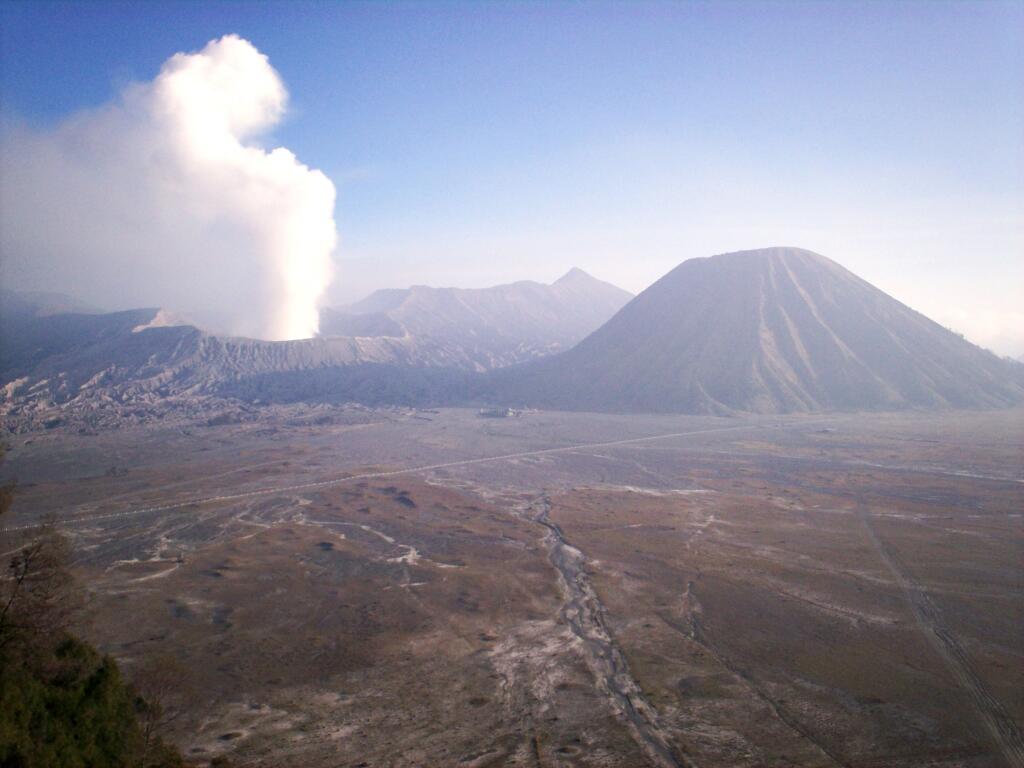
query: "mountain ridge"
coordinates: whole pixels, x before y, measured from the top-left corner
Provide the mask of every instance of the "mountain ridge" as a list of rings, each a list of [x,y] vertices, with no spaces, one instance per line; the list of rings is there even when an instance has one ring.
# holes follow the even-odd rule
[[[357,400],[378,403],[392,402],[451,401],[466,396],[470,374],[552,353],[593,328],[631,295],[581,272],[560,287],[525,281],[491,289],[434,289],[423,286],[374,293],[361,304],[373,311],[350,315],[350,334],[279,342],[224,336],[204,331],[166,309],[146,308],[109,313],[51,312],[43,310],[58,303],[48,296],[46,303],[12,294],[0,314],[0,408],[6,414],[31,414],[64,407],[85,408],[91,403],[137,403],[153,405],[162,398],[225,396],[251,400]],[[577,303],[593,300],[595,291],[607,301],[568,329],[558,324],[573,316]],[[476,326],[460,327],[461,313],[450,311],[446,304],[464,306],[467,296],[476,304],[466,310],[483,318]],[[427,295],[396,320],[375,310],[401,307],[407,298]],[[76,309],[81,305],[65,296],[59,301]],[[490,315],[482,311],[490,300]]]
[[[246,402],[357,402],[376,405],[519,405],[570,410],[719,413],[884,410],[912,408],[1000,408],[1024,403],[1024,367],[981,349],[880,291],[830,259],[798,248],[773,248],[686,260],[611,316],[609,320],[570,349],[551,355],[558,342],[538,346],[526,332],[510,347],[501,332],[517,326],[489,327],[489,316],[453,338],[440,332],[482,307],[501,313],[537,292],[586,296],[595,279],[575,269],[550,285],[526,282],[472,292],[469,306],[444,289],[385,291],[370,295],[362,307],[401,309],[410,295],[417,297],[409,313],[354,312],[369,333],[275,342],[211,335],[158,308],[102,314],[41,314],[34,310],[0,313],[0,415],[16,428],[45,422],[66,409],[87,414],[110,408],[135,409],[142,416],[172,407],[191,408],[205,398],[231,398]],[[545,311],[531,313],[519,330],[544,323]],[[499,368],[519,354],[531,362]]]
[[[492,377],[497,397],[545,407],[601,410],[703,412],[778,412],[936,407],[999,407],[1024,401],[1024,384],[1002,361],[894,299],[826,257],[800,248],[774,247],[686,260],[640,294],[601,328],[567,353]]]
[[[454,365],[480,371],[514,364],[569,348],[596,329],[633,297],[630,293],[574,267],[552,284],[526,280],[485,288],[471,289],[417,285],[404,289],[380,289],[355,304],[322,310],[320,337],[357,336],[400,338],[409,337],[445,348]]]

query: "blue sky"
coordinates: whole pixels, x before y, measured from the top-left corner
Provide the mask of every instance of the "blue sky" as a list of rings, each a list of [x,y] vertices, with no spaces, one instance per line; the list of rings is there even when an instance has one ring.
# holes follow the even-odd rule
[[[45,129],[79,110],[109,103],[129,82],[151,80],[171,53],[199,49],[210,39],[237,32],[267,55],[292,94],[287,119],[262,144],[287,146],[306,164],[323,170],[336,184],[340,274],[332,295],[342,301],[375,287],[424,282],[471,286],[524,278],[551,280],[574,264],[636,292],[686,258],[751,247],[791,243],[823,252],[906,302],[1000,352],[1024,354],[1024,107],[1024,3],[438,3],[134,4],[14,2],[2,6],[2,99],[4,118]]]

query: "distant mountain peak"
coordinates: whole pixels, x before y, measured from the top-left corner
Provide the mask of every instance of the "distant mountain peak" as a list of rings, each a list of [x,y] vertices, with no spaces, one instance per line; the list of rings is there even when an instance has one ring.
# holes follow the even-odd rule
[[[767,247],[752,249],[746,249],[720,254],[710,258],[728,257],[732,256],[765,257],[807,256],[822,260],[828,260],[827,257],[807,249],[795,246],[771,246]]]
[[[829,266],[842,269],[841,265],[825,256],[810,250],[793,246],[773,246],[764,248],[742,250],[718,254],[704,259],[718,262],[761,263],[773,261],[780,263],[802,262]]]
[[[573,267],[554,282],[552,285],[557,285],[569,283],[575,283],[583,281],[590,282],[598,282],[597,279],[578,267]]]
[[[559,293],[588,294],[601,294],[609,301],[623,305],[632,298],[633,294],[611,283],[599,279],[577,267],[573,267],[553,283],[549,287]]]

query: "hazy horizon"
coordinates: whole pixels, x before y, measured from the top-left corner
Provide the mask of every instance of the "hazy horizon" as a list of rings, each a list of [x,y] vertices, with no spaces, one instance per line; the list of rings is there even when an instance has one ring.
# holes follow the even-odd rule
[[[826,255],[911,307],[1002,355],[1024,354],[1024,211],[1024,74],[1022,5],[994,3],[740,6],[703,4],[575,5],[325,5],[280,22],[271,5],[183,3],[145,6],[8,3],[3,8],[3,194],[2,277],[6,288],[63,291],[102,306],[163,305],[262,337],[296,337],[313,323],[310,306],[348,303],[378,288],[417,285],[480,287],[526,279],[550,282],[574,266],[636,294],[685,259],[765,246],[794,245]],[[203,85],[203,93],[249,93],[258,112],[237,124],[224,117],[236,159],[211,166],[178,139],[195,127],[161,95],[181,52],[200,70],[225,48],[208,44],[235,33],[262,91],[231,86],[239,71]],[[292,159],[280,177],[269,149]],[[294,238],[317,228],[317,246]],[[298,252],[306,263],[299,277],[290,272]]]

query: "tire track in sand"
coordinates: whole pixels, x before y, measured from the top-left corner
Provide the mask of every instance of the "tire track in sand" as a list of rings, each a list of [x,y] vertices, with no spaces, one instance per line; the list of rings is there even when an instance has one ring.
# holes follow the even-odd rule
[[[999,748],[1010,768],[1024,768],[1024,738],[1018,725],[988,689],[975,671],[966,652],[955,636],[941,621],[941,613],[926,591],[901,568],[875,530],[870,513],[865,507],[861,506],[858,515],[872,545],[900,587],[919,627],[934,647],[957,682],[968,696],[994,742]]]

